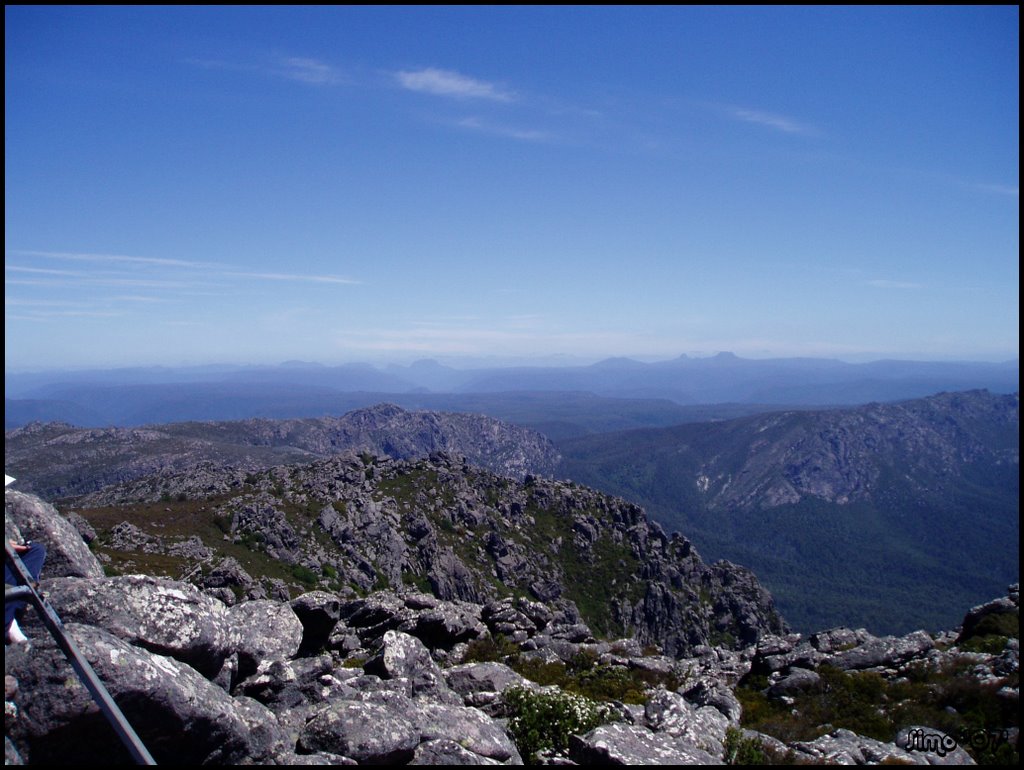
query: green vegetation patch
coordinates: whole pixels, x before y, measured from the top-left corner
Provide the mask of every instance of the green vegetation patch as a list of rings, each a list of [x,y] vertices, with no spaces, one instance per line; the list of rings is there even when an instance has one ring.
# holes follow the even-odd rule
[[[258,533],[242,533],[237,542],[224,537],[229,533],[232,515],[226,510],[241,494],[198,500],[171,500],[149,503],[89,509],[75,508],[96,530],[98,537],[90,547],[96,554],[110,558],[105,569],[108,575],[138,573],[181,579],[193,564],[191,560],[176,556],[113,549],[108,545],[111,529],[126,520],[146,534],[161,540],[166,547],[196,535],[214,554],[211,564],[229,556],[235,558],[248,573],[258,580],[263,577],[282,580],[296,589],[305,590],[319,582],[314,571],[299,565],[290,565],[269,556],[262,550],[262,536]]]
[[[534,692],[526,688],[513,687],[506,690],[503,697],[509,713],[508,730],[527,764],[537,764],[539,753],[546,751],[566,751],[570,735],[585,733],[609,720],[609,711],[594,701],[574,693],[560,692]]]
[[[742,725],[787,742],[812,740],[837,728],[843,728],[885,742],[893,741],[900,729],[910,725],[930,726],[952,736],[981,764],[1017,763],[1017,752],[1004,740],[977,741],[976,736],[999,736],[1018,726],[1017,704],[997,694],[1002,686],[1018,686],[1019,674],[992,682],[981,682],[971,674],[973,662],[961,661],[936,670],[923,664],[909,669],[906,678],[890,681],[873,672],[845,672],[827,665],[819,667],[820,684],[816,689],[793,696],[791,703],[769,698],[763,691],[767,684],[765,677],[749,677],[735,692],[743,707]]]

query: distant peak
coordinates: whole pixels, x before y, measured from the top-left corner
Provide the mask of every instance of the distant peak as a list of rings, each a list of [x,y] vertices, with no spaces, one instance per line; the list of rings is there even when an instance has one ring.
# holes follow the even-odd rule
[[[640,365],[640,363],[634,359],[623,357],[610,357],[597,362],[592,365],[593,368],[626,368]]]
[[[739,361],[740,359],[737,355],[731,352],[726,351],[722,351],[717,354],[713,357],[713,360],[721,362],[735,361]]]

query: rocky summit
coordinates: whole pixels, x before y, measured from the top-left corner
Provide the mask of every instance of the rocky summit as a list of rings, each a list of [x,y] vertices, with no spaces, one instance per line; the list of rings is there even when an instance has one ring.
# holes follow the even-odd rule
[[[74,508],[97,529],[96,551],[117,572],[161,570],[167,576],[193,575],[196,584],[218,589],[223,600],[280,596],[314,588],[355,595],[378,589],[414,588],[442,599],[484,603],[510,595],[551,604],[605,635],[631,636],[643,644],[658,644],[671,656],[685,653],[700,645],[742,646],[786,629],[769,596],[749,571],[724,561],[707,566],[689,541],[677,534],[669,536],[637,506],[577,485],[528,475],[520,481],[469,465],[466,460],[441,453],[413,461],[352,453],[313,463],[249,474],[205,465],[182,474],[151,476],[81,497]],[[230,575],[235,564],[262,580]]]
[[[530,478],[521,484],[463,468],[445,456],[418,463],[351,457],[246,479],[198,473],[149,487],[137,484],[110,494],[107,504],[142,498],[135,523],[118,529],[118,545],[150,565],[196,563],[187,581],[147,574],[116,574],[102,517],[66,516],[34,496],[8,491],[4,499],[7,537],[41,539],[50,553],[40,588],[159,764],[701,764],[742,763],[885,764],[1016,763],[1019,678],[1019,589],[969,610],[956,631],[879,638],[863,629],[835,628],[807,636],[789,633],[776,621],[755,621],[770,605],[730,595],[754,591],[757,583],[736,568],[703,566],[682,538],[668,538],[646,523],[638,509],[587,491]],[[129,760],[53,641],[29,611],[22,620],[30,642],[7,646],[5,658],[5,755],[8,764],[118,764]],[[334,568],[390,579],[386,552],[397,558],[398,578],[422,556],[432,594],[406,580],[379,591],[316,587],[289,597],[287,579],[249,576],[240,561],[219,556],[202,538],[178,540],[170,524],[204,511],[226,516],[222,542],[243,548],[246,516],[278,521],[281,530],[255,547],[299,553],[303,538],[347,554]],[[610,560],[621,570],[601,574],[612,590],[606,616],[623,625],[620,638],[588,623],[579,586]],[[663,615],[660,622],[681,624],[664,640],[673,653],[640,643],[639,624],[653,596],[666,607],[689,602],[693,614]],[[454,532],[491,566],[491,587],[456,568],[442,573],[435,556],[445,551],[471,573],[475,552],[455,548]],[[300,491],[311,501],[306,527],[323,518],[323,536],[311,534],[285,508],[301,504]],[[375,503],[377,551],[353,537]],[[146,532],[149,504],[165,507],[163,537]],[[526,546],[544,539],[550,544],[548,561],[521,561]],[[175,496],[205,487],[212,494],[190,513]],[[699,645],[701,622],[735,636]],[[543,602],[529,587],[561,576]],[[487,510],[502,512],[505,525],[475,522]],[[319,495],[332,485],[338,504],[319,506]],[[521,573],[503,595],[501,576]],[[429,478],[441,505],[420,484]],[[417,521],[414,533],[392,525]],[[95,553],[112,558],[104,569]]]

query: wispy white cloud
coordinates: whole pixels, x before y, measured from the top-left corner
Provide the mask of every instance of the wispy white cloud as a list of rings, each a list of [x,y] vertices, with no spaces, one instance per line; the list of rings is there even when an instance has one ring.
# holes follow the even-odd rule
[[[288,57],[281,62],[283,76],[289,79],[316,85],[331,85],[344,82],[345,78],[339,70],[325,63],[311,58],[299,57]]]
[[[201,262],[173,259],[80,252],[70,252],[27,250],[11,250],[6,253],[24,256],[31,256],[64,260],[91,262],[145,265],[171,267],[202,268],[209,268],[220,267],[214,263]]]
[[[348,277],[331,275],[230,270],[222,263],[194,261],[177,259],[96,253],[31,250],[9,250],[8,254],[48,259],[67,260],[109,266],[129,266],[137,268],[154,268],[187,270],[189,280],[175,280],[164,277],[123,277],[124,271],[109,270],[104,276],[82,272],[22,266],[5,266],[6,269],[46,276],[77,278],[85,282],[108,285],[124,285],[159,288],[193,288],[204,285],[201,279],[213,279],[226,277],[262,280],[339,284],[358,284],[362,282]],[[164,271],[163,276],[175,274]],[[197,272],[201,280],[194,280]]]
[[[497,136],[524,141],[538,142],[551,140],[553,135],[544,131],[519,128],[485,121],[477,117],[468,117],[456,121],[455,125],[461,128]]]
[[[418,70],[405,70],[395,73],[395,77],[399,84],[407,90],[460,99],[481,99],[504,102],[515,101],[515,94],[492,83],[469,77],[453,71],[433,68],[425,68]]]
[[[756,124],[786,133],[811,135],[818,132],[814,127],[790,117],[775,113],[735,106],[727,108],[729,113],[732,117],[741,121]]]
[[[224,275],[238,277],[254,278],[260,280],[338,284],[345,284],[350,285],[362,283],[353,279],[339,276],[272,273],[238,272],[225,272]]]
[[[914,290],[923,288],[923,285],[919,283],[884,279],[875,279],[864,282],[869,286],[876,288],[887,289],[912,289]]]
[[[39,268],[5,264],[5,272],[27,273],[32,275],[47,276],[76,277],[84,275],[81,272],[68,270]]]

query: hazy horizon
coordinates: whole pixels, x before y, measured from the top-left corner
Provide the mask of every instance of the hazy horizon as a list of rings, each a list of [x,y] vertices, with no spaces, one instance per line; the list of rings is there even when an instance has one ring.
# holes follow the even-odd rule
[[[704,352],[700,351],[665,357],[643,356],[609,356],[589,357],[553,354],[548,356],[525,357],[506,357],[487,355],[458,357],[442,356],[429,356],[405,359],[357,359],[328,362],[302,359],[293,359],[281,361],[230,361],[142,363],[119,366],[80,366],[7,369],[5,375],[89,372],[109,372],[136,370],[165,369],[170,370],[235,369],[325,368],[355,366],[368,366],[383,371],[393,368],[410,368],[417,364],[432,363],[458,371],[524,368],[559,368],[588,367],[608,361],[624,360],[644,364],[659,364],[687,358],[693,361],[709,360],[723,355],[733,356],[732,351]],[[735,356],[742,361],[812,360],[824,362],[832,361],[850,365],[901,362],[920,364],[973,364],[999,366],[1019,364],[1019,359],[911,358],[796,356]]]
[[[469,7],[15,7],[5,7],[5,372],[294,362],[408,364],[416,360],[591,363],[611,357],[654,360],[728,351],[745,358],[1008,362],[1019,358],[1019,9],[1015,7]]]

